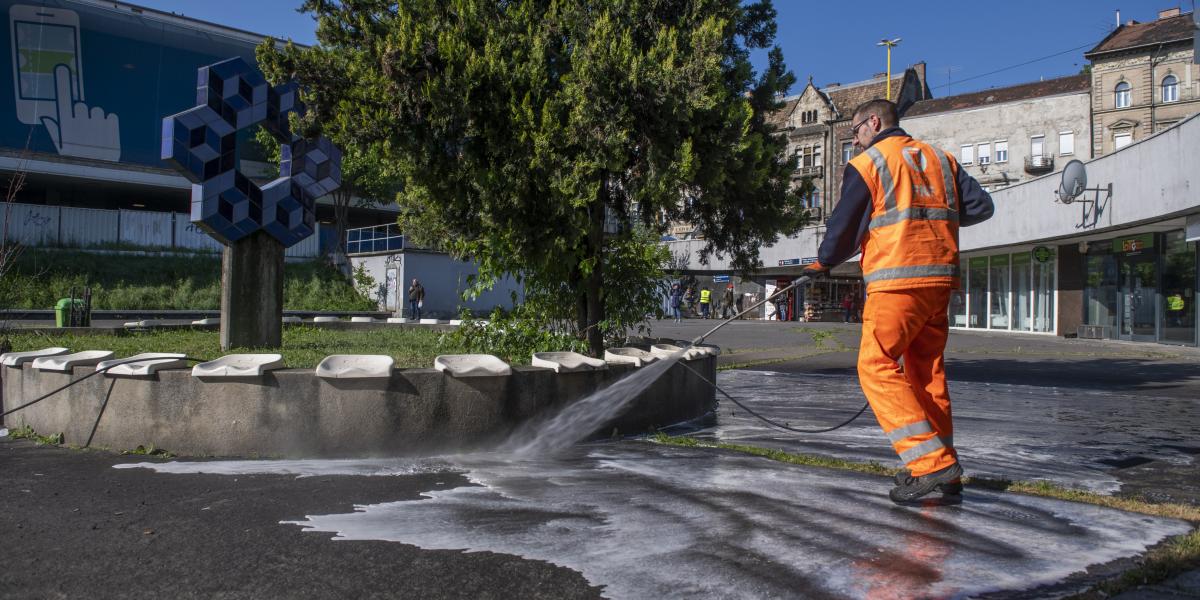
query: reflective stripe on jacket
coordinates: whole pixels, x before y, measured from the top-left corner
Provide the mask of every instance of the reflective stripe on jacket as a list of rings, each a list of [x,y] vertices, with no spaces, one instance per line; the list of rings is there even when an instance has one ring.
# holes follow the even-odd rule
[[[959,206],[955,184],[958,166],[952,156],[905,135],[883,138],[851,160],[850,165],[860,174],[870,190],[872,200],[869,229],[863,239],[861,265],[868,292],[925,287],[960,287],[958,246]]]
[[[700,303],[709,303],[710,301],[711,294],[710,290],[702,290],[700,293]]]

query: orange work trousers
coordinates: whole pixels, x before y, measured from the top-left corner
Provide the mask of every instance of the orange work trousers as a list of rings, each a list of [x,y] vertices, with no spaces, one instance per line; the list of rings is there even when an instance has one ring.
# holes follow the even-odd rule
[[[912,289],[870,292],[864,307],[862,333],[858,364],[860,384],[884,432],[913,476],[921,476],[948,467],[957,461],[953,440],[951,405],[945,378],[943,354],[948,335],[947,309],[951,292],[950,288],[916,288]]]

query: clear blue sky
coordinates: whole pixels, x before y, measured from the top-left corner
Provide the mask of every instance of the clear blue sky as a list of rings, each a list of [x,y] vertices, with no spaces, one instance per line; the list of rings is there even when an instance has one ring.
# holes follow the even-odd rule
[[[1115,10],[1120,7],[1122,20],[1153,21],[1159,9],[1180,6],[1185,12],[1192,10],[1192,0],[1003,0],[988,2],[935,0],[901,2],[877,0],[841,1],[775,0],[780,31],[777,41],[798,81],[793,93],[801,91],[810,74],[818,85],[862,80],[885,70],[885,50],[875,45],[880,39],[901,37],[903,41],[893,51],[893,73],[924,59],[928,66],[928,82],[936,97],[1073,74],[1086,63],[1081,54],[1115,28]],[[300,0],[133,0],[137,4],[307,44],[316,43],[312,17],[295,12]],[[765,55],[755,57],[760,68]]]

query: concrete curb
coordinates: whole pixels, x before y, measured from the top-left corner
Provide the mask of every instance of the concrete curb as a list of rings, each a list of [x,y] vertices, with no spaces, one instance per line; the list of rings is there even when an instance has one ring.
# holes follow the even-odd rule
[[[273,370],[259,378],[207,380],[191,376],[190,369],[167,369],[149,377],[121,378],[95,376],[5,419],[10,429],[26,425],[43,434],[63,432],[66,444],[85,444],[111,384],[114,388],[92,444],[119,450],[152,444],[180,455],[320,457],[433,454],[483,448],[501,441],[518,425],[599,390],[635,369],[620,364],[603,370],[557,374],[551,369],[515,366],[511,375],[457,379],[432,369],[394,370],[387,380],[327,380],[316,377],[312,369]],[[715,390],[678,363],[636,397],[627,412],[595,433],[640,432],[701,417],[715,409]],[[76,367],[72,373],[39,372],[28,366],[3,368],[3,397],[6,410],[19,405],[93,372],[93,367]],[[688,365],[715,381],[716,359],[706,356],[688,361]]]

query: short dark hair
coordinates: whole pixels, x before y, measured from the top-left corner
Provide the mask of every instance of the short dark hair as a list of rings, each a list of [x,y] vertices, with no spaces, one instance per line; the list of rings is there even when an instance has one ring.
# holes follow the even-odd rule
[[[878,117],[883,128],[892,127],[897,126],[899,119],[896,104],[886,99],[874,99],[863,103],[857,107],[853,115],[856,120],[867,115],[874,115]]]

